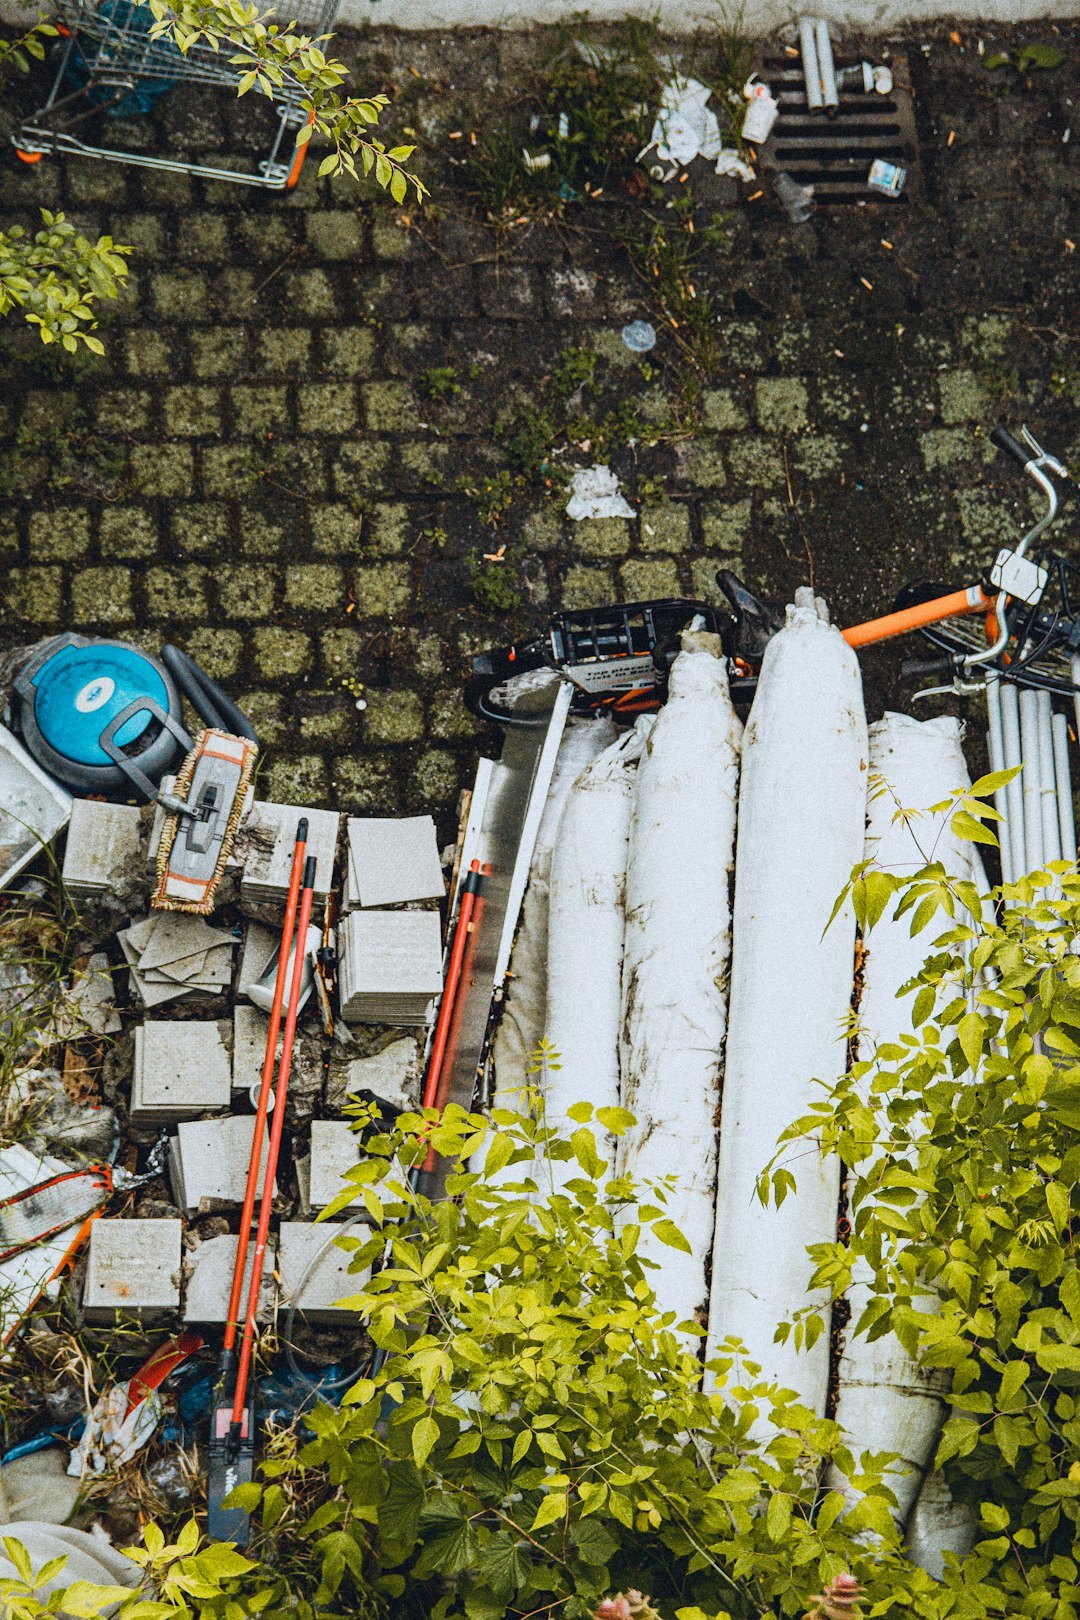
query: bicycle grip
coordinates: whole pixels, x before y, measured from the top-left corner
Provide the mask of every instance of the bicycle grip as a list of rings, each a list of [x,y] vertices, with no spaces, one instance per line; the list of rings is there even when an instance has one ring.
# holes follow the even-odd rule
[[[1004,426],[999,424],[990,432],[990,440],[996,447],[1016,461],[1022,468],[1035,458],[1030,449],[1014,437]]]

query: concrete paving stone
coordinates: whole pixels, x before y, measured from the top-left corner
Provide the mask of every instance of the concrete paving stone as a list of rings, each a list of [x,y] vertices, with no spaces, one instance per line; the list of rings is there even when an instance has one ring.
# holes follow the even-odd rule
[[[493,319],[520,321],[529,318],[538,306],[539,277],[534,269],[528,266],[501,263],[497,265],[483,264],[476,267],[474,277],[476,291],[482,313]]]
[[[438,740],[461,740],[478,736],[482,729],[479,723],[466,707],[459,693],[451,691],[438,693],[431,701],[429,707],[428,732],[431,737]]]
[[[289,429],[291,425],[288,390],[284,385],[245,384],[230,389],[229,395],[233,416],[234,431],[240,435],[262,435]]]
[[[418,440],[407,440],[401,445],[398,467],[398,482],[405,493],[412,493],[432,489],[442,489],[447,486],[451,473],[458,464],[458,452],[446,443],[431,443]]]
[[[304,632],[277,627],[257,628],[254,637],[255,662],[261,673],[269,679],[300,675],[310,668],[312,661],[311,638]]]
[[[843,442],[835,436],[817,433],[807,433],[793,442],[790,452],[790,461],[796,472],[811,480],[825,479],[836,474],[843,468],[846,457],[846,448]]]
[[[18,555],[21,546],[20,527],[16,514],[12,512],[0,514],[0,554],[9,560]]]
[[[672,558],[636,558],[623,564],[619,572],[624,600],[646,600],[654,598],[677,597],[682,594],[677,563]]]
[[[191,446],[186,444],[133,445],[130,455],[130,467],[133,486],[142,496],[168,498],[189,498],[195,494],[194,456]]]
[[[206,586],[206,569],[189,564],[181,568],[151,567],[142,578],[146,616],[153,622],[171,622],[202,617],[207,613]]]
[[[374,330],[366,326],[335,326],[322,329],[318,336],[318,352],[320,365],[326,373],[344,376],[353,379],[370,377],[375,358],[376,342]]]
[[[139,182],[144,205],[149,208],[186,208],[191,202],[193,194],[192,179],[187,174],[143,168],[139,172]]]
[[[259,367],[270,376],[306,375],[310,367],[313,335],[309,329],[301,327],[286,327],[267,330],[260,334],[258,342]]]
[[[264,747],[273,746],[284,741],[289,737],[292,725],[291,706],[287,707],[282,693],[262,690],[241,692],[238,699],[242,708],[250,719]]]
[[[350,813],[395,814],[401,801],[396,765],[389,755],[366,752],[362,756],[336,755],[331,762],[333,795],[338,808]]]
[[[701,509],[701,529],[703,545],[708,549],[719,551],[731,556],[738,556],[751,527],[752,507],[749,498],[735,502],[705,502]]]
[[[255,1141],[255,1115],[235,1114],[217,1119],[182,1121],[178,1126],[174,1145],[170,1145],[170,1180],[176,1204],[190,1214],[198,1213],[205,1202],[242,1204]],[[256,1196],[261,1199],[265,1183],[269,1148],[269,1130],[264,1124]],[[273,1184],[273,1196],[277,1196],[276,1177]]]
[[[122,436],[145,436],[153,430],[156,400],[154,395],[147,389],[116,388],[98,395],[94,413],[96,430],[102,434]]]
[[[184,1268],[187,1277],[184,1304],[184,1321],[191,1324],[222,1325],[226,1320],[233,1276],[236,1265],[239,1239],[235,1234],[225,1233],[208,1239],[197,1245],[189,1244],[186,1249]],[[256,1318],[260,1322],[270,1321],[275,1297],[276,1239],[271,1235],[266,1248]],[[242,1299],[247,1302],[253,1273],[255,1245],[252,1241],[249,1246],[244,1272]]]
[[[410,570],[407,563],[384,563],[359,567],[353,571],[353,587],[359,610],[365,618],[392,618],[405,611],[411,596]]]
[[[331,276],[323,268],[286,272],[279,280],[285,283],[280,292],[286,307],[296,315],[314,320],[332,320],[340,314],[340,301]]]
[[[564,606],[569,609],[596,606],[610,599],[613,588],[613,576],[609,568],[574,563],[567,566],[562,582],[561,599]]]
[[[257,291],[258,284],[263,278],[250,269],[227,267],[215,275],[213,285],[213,302],[215,315],[228,321],[251,321],[257,318],[260,308]]]
[[[67,177],[70,196],[73,203],[82,204],[107,203],[113,208],[122,208],[128,200],[128,175],[120,167],[107,163],[85,163],[71,167]]]
[[[417,243],[415,239],[403,224],[401,215],[377,206],[372,220],[371,231],[372,248],[377,259],[399,262],[415,255]]]
[[[74,622],[81,626],[114,626],[133,622],[132,574],[129,569],[115,566],[87,568],[74,576],[71,583],[71,608]]]
[[[310,1201],[312,1209],[324,1208],[348,1187],[347,1174],[361,1163],[365,1156],[361,1142],[348,1123],[343,1121],[314,1120],[311,1127],[311,1160]],[[346,1207],[356,1207],[360,1196]]]
[[[689,549],[692,543],[691,509],[685,502],[661,507],[642,507],[638,522],[641,548],[648,551],[683,552]]]
[[[190,502],[170,505],[169,520],[172,541],[180,553],[200,556],[210,553],[219,556],[228,543],[230,531],[229,511],[224,506],[201,502]]]
[[[245,556],[257,558],[275,558],[292,553],[296,545],[293,526],[287,526],[245,502],[239,524],[240,534],[240,549]]]
[[[549,313],[556,319],[597,319],[603,315],[605,302],[603,278],[597,273],[575,266],[555,266],[544,279],[544,295]]]
[[[200,482],[203,495],[225,499],[235,499],[251,493],[258,487],[266,464],[265,450],[260,453],[260,447],[251,443],[202,446],[199,453]]]
[[[142,260],[164,257],[169,236],[164,221],[153,213],[127,214],[116,219],[112,229],[115,240],[133,248],[138,258]]]
[[[728,389],[713,389],[705,393],[702,403],[702,418],[705,426],[713,432],[744,431],[749,425],[748,415],[732,390]]]
[[[463,762],[445,749],[436,748],[423,751],[409,777],[406,796],[406,806],[411,812],[428,811],[434,814],[443,815],[467,773]]]
[[[158,527],[154,515],[146,508],[130,506],[119,507],[105,507],[101,513],[98,526],[98,543],[102,558],[143,559],[154,556],[160,543]]]
[[[301,432],[340,436],[346,434],[357,424],[359,412],[353,385],[347,382],[303,385],[297,390],[297,421]]]
[[[755,435],[744,440],[715,438],[700,436],[679,445],[679,467],[682,480],[702,490],[722,489],[727,482],[725,452],[733,459],[742,443],[749,443],[757,447],[764,444],[759,435]],[[783,455],[777,447],[777,454]],[[766,440],[765,448],[770,449]]]
[[[274,615],[280,580],[276,570],[254,565],[223,564],[214,570],[214,579],[219,609],[227,620],[254,621],[269,619]]]
[[[268,775],[269,789],[275,800],[300,799],[314,806],[327,806],[330,798],[330,785],[326,762],[320,754],[307,754],[284,758],[277,758],[270,767]]]
[[[785,481],[782,440],[764,439],[758,435],[748,434],[737,436],[725,441],[725,452],[733,485],[752,488],[770,488],[782,486]],[[702,478],[703,487],[722,487],[725,481],[721,479],[716,482]]]
[[[309,745],[332,743],[341,749],[354,743],[357,730],[358,715],[353,697],[342,691],[316,691],[304,691],[296,700],[297,721],[302,741]]]
[[[325,211],[315,210],[304,215],[307,244],[317,259],[333,261],[355,261],[362,258],[364,245],[362,223],[356,212],[342,209]]]
[[[56,623],[60,617],[63,588],[63,573],[59,567],[42,567],[11,568],[0,581],[0,595],[6,612],[13,620],[36,626],[47,626]]]
[[[30,517],[28,534],[30,558],[34,561],[76,561],[86,556],[90,547],[90,516],[85,507],[62,507],[46,512],[33,512]]]
[[[398,380],[382,380],[361,384],[361,392],[367,424],[372,431],[399,435],[416,430],[422,417],[418,402],[410,386]]]
[[[305,816],[309,823],[307,854],[316,860],[315,894],[324,899],[331,885],[340,824],[338,813],[322,808],[312,809],[303,798],[291,801],[276,799],[272,801],[256,800],[243,826],[243,868],[242,887],[253,900],[268,897],[283,901],[287,893],[298,821]]]
[[[198,264],[203,263],[216,265],[227,260],[231,253],[231,245],[228,218],[225,214],[214,212],[187,212],[177,235],[177,256],[181,261]]]
[[[115,1313],[140,1315],[176,1311],[180,1302],[182,1222],[177,1219],[112,1219],[102,1216],[91,1225],[87,1267],[83,1295],[84,1309],[89,1320],[111,1320]]]
[[[167,390],[164,400],[164,420],[166,430],[170,435],[203,437],[220,435],[222,423],[221,392],[216,388],[205,385],[183,385]]]
[[[204,319],[208,312],[207,285],[202,273],[189,270],[176,270],[169,272],[158,272],[151,276],[150,283],[153,306],[162,319],[181,322]]]
[[[384,489],[390,476],[392,460],[390,444],[374,440],[354,440],[342,445],[331,463],[332,493],[360,504],[369,497],[372,491]]]
[[[937,379],[941,403],[941,416],[944,423],[949,426],[971,422],[984,423],[994,416],[994,402],[985,384],[976,373],[970,370],[940,372]]]
[[[185,649],[214,680],[228,681],[236,675],[240,664],[243,647],[242,637],[237,632],[200,625],[185,638]]]
[[[804,431],[809,425],[808,409],[809,399],[805,383],[799,377],[772,377],[759,379],[755,385],[755,419],[764,432],[789,434]]]
[[[630,521],[622,518],[585,518],[567,524],[566,529],[573,552],[584,557],[621,557],[630,553],[632,532]]]
[[[367,708],[363,715],[365,739],[376,744],[415,742],[424,735],[424,712],[422,698],[418,692],[397,690],[388,692],[368,691],[367,695]]]
[[[329,502],[308,507],[308,516],[314,551],[340,558],[359,551],[361,543],[362,518],[355,513],[350,505],[344,502]]]
[[[141,328],[128,333],[124,346],[127,368],[130,373],[137,376],[157,376],[175,374],[176,353],[167,333],[156,328]]]
[[[194,1118],[209,1111],[228,1109],[231,1101],[231,1065],[224,1025],[215,1020],[147,1019],[136,1028],[136,1056],[131,1099],[132,1116],[150,1120]]]
[[[278,1270],[281,1281],[281,1310],[294,1307],[311,1321],[334,1322],[348,1310],[337,1303],[364,1289],[371,1274],[370,1265],[350,1272],[351,1254],[348,1248],[340,1248],[332,1241],[336,1235],[348,1235],[346,1222],[323,1222],[281,1221],[278,1237]],[[359,1227],[351,1234],[358,1240],[368,1235]]]

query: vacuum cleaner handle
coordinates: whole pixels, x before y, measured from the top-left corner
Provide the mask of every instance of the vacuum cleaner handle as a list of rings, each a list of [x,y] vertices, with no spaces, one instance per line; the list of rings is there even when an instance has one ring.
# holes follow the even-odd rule
[[[187,697],[201,718],[209,725],[242,737],[258,745],[258,737],[250,721],[243,712],[189,655],[173,644],[167,644],[162,650],[162,660],[183,695]]]

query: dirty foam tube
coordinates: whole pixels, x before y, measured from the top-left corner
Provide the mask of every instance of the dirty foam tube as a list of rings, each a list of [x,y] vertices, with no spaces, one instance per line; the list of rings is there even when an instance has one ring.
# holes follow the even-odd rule
[[[871,785],[864,858],[899,878],[912,876],[931,861],[939,862],[951,879],[986,883],[980,864],[976,871],[973,845],[952,833],[949,812],[928,813],[927,807],[970,785],[957,719],[944,717],[922,722],[904,714],[888,713],[869,731]],[[947,1374],[920,1366],[891,1332],[872,1342],[854,1330],[871,1298],[872,1272],[865,1262],[856,1261],[847,1298],[851,1313],[839,1360],[839,1390],[836,1416],[856,1461],[866,1450],[897,1452],[899,1460],[888,1469],[885,1480],[897,1499],[896,1521],[905,1523],[934,1452],[943,1419]],[[897,917],[893,901],[865,939],[856,1054],[857,1061],[872,1061],[876,1051],[911,1035],[914,988],[901,995],[902,987],[917,976],[937,931],[933,925],[912,937],[910,912]],[[861,1495],[837,1468],[830,1468],[826,1481],[853,1502]],[[897,805],[921,813],[912,821],[895,819]],[[888,1131],[884,1107],[879,1117],[882,1136]],[[870,1173],[873,1164],[859,1166],[859,1175]]]
[[[787,626],[768,643],[744,739],[739,811],[731,977],[707,1357],[717,1356],[726,1338],[736,1336],[767,1378],[794,1392],[818,1415],[824,1414],[829,1370],[829,1329],[806,1352],[773,1341],[777,1325],[808,1304],[829,1315],[827,1294],[808,1289],[813,1267],[806,1245],[835,1240],[841,1165],[812,1139],[782,1153],[798,1184],[779,1208],[758,1202],[757,1179],[775,1154],[780,1133],[822,1096],[819,1083],[844,1072],[846,1028],[852,994],[855,921],[850,900],[829,920],[864,846],[867,769],[867,733],[858,660],[806,587],[787,611]]]
[[[1069,757],[1068,723],[1065,715],[1055,712],[1052,718],[1052,739],[1061,850],[1062,859],[1075,863],[1077,856],[1077,848],[1072,784]]]
[[[547,979],[547,1035],[558,1056],[543,1078],[546,1124],[567,1134],[578,1127],[569,1119],[569,1108],[586,1101],[596,1109],[617,1107],[619,1100],[618,1051],[627,859],[634,780],[653,717],[646,717],[601,753],[583,771],[568,794],[560,821],[551,863]],[[582,1172],[574,1161],[550,1164],[551,1180],[556,1189]],[[598,1149],[609,1165],[613,1164],[613,1144],[607,1132],[594,1125]]]
[[[670,1247],[643,1226],[637,1252],[659,1268],[649,1275],[662,1310],[675,1312],[677,1323],[705,1316],[707,1267],[713,1235],[721,1056],[726,1024],[731,932],[730,887],[734,852],[741,725],[733,709],[720,637],[693,629],[685,633],[671,671],[668,695],[639,768],[635,789],[628,864],[621,1031],[622,1104],[637,1120],[618,1144],[617,1170],[641,1183],[676,1176],[663,1210],[687,1240],[689,1252]]]
[[[986,683],[986,691],[988,718],[987,749],[991,773],[999,773],[1006,769],[1003,737],[1000,683],[991,677]],[[1011,884],[1015,879],[1012,863],[1008,810],[1007,789],[1003,787],[994,792],[994,805],[1001,819],[997,824],[996,833],[998,838],[1003,883]]]
[[[1023,765],[1022,775],[1024,815],[1025,858],[1022,870],[1024,875],[1042,870],[1045,860],[1043,844],[1039,739],[1038,693],[1034,689],[1025,688],[1019,695],[1020,734]]]
[[[1021,773],[1014,777],[1006,787],[1010,857],[1014,881],[1018,881],[1027,873],[1024,816],[1023,782]],[[1017,687],[1009,682],[1000,682],[1000,695],[1004,765],[1007,770],[1021,767],[1023,758],[1021,743]]]
[[[807,106],[810,111],[819,111],[822,107],[822,97],[821,82],[816,43],[816,28],[814,19],[807,17],[799,17],[800,50]]]

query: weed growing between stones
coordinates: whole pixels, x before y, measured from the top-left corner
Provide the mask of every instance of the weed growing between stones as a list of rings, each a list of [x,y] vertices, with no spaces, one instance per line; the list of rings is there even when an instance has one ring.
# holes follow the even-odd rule
[[[498,556],[493,555],[489,558],[469,557],[466,561],[466,584],[474,600],[484,609],[495,614],[515,612],[522,604],[522,596],[515,583],[506,555]]]

